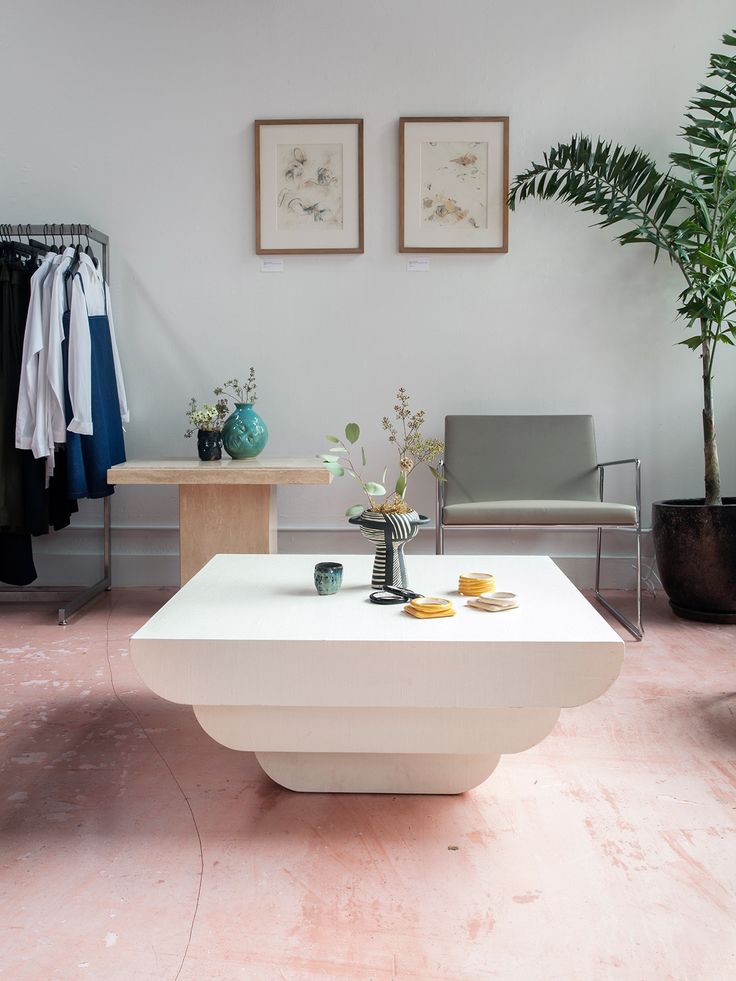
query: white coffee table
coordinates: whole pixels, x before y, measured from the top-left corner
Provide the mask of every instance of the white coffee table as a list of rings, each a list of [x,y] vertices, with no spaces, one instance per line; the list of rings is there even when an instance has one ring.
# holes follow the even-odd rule
[[[412,587],[421,593],[451,597],[458,612],[454,618],[416,621],[396,606],[376,606],[368,601],[372,557],[362,555],[337,556],[344,566],[343,588],[335,596],[317,596],[312,583],[314,562],[335,556],[217,555],[131,638],[131,657],[141,677],[154,692],[173,702],[191,704],[202,727],[217,741],[233,749],[254,751],[261,766],[280,785],[300,791],[458,794],[480,784],[492,773],[502,753],[520,752],[540,742],[554,727],[561,708],[583,704],[603,694],[618,676],[624,652],[623,642],[549,558],[536,556],[407,556]],[[467,608],[455,591],[459,572],[480,570],[495,573],[497,587],[520,595],[520,609],[488,614]]]

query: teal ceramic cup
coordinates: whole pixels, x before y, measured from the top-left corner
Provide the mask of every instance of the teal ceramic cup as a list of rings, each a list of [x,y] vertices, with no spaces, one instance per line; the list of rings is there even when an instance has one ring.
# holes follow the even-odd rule
[[[315,564],[314,577],[315,586],[319,595],[328,595],[335,594],[339,589],[342,583],[343,567],[341,563],[326,561]]]

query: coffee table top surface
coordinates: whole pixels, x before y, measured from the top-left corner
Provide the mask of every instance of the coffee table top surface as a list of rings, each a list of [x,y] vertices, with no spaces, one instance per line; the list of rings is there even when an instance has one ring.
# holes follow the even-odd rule
[[[132,460],[116,465],[108,470],[108,482],[115,484],[329,484],[333,478],[316,458],[270,458],[261,456],[248,459],[232,459],[226,458],[216,461],[202,461],[196,458],[181,459]]]
[[[206,565],[135,634],[132,641],[140,647],[150,642],[182,641],[205,642],[209,651],[220,642],[244,641],[290,643],[336,642],[380,645],[409,644],[541,644],[579,644],[623,649],[623,641],[547,556],[446,556],[406,555],[411,587],[422,594],[449,598],[457,611],[454,617],[420,621],[404,613],[401,605],[379,606],[369,602],[372,555],[217,555]],[[458,575],[476,571],[493,573],[497,589],[517,593],[520,608],[498,613],[487,613],[466,607],[466,598],[457,594]],[[313,585],[314,564],[323,560],[339,561],[344,565],[343,586],[336,595],[318,596]]]
[[[141,677],[152,690],[171,701],[201,706],[442,708],[471,708],[578,705],[601,695],[618,676],[625,644],[548,557],[424,556],[412,554],[406,558],[415,591],[452,598],[458,615],[446,619],[417,620],[404,613],[401,606],[378,606],[368,601],[372,556],[217,555],[131,638],[130,655]],[[498,588],[519,594],[521,607],[500,614],[470,610],[455,590],[460,572],[493,572]],[[344,581],[339,594],[319,597],[313,586],[314,562],[330,558],[344,563]]]

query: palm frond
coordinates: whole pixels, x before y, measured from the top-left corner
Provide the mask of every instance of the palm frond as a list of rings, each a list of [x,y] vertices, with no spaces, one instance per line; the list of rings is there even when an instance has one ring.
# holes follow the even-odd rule
[[[624,222],[629,226],[616,237],[620,243],[649,242],[655,247],[655,257],[664,249],[683,272],[686,285],[678,298],[678,314],[690,328],[697,324],[697,331],[680,342],[702,356],[704,393],[705,501],[709,504],[720,504],[720,477],[716,447],[712,397],[713,357],[720,345],[736,346],[736,54],[736,29],[721,38],[728,51],[710,55],[708,78],[689,105],[681,132],[688,148],[669,155],[673,170],[660,172],[650,157],[637,148],[629,150],[599,139],[594,143],[588,136],[574,136],[568,143],[560,143],[513,180],[508,202],[511,209],[527,198],[562,200],[600,216],[598,224],[605,227]]]
[[[708,77],[713,84],[704,83],[698,87],[696,96],[691,102],[685,117],[687,121],[680,132],[692,149],[689,153],[674,153],[669,156],[674,164],[688,172],[691,179],[696,181],[703,187],[720,190],[736,188],[735,176],[732,164],[736,141],[736,53],[720,52],[710,55]],[[723,36],[722,41],[727,47],[736,48],[736,30]]]
[[[535,163],[514,179],[509,196],[509,206],[513,210],[518,202],[528,198],[555,199],[571,203],[583,211],[592,212],[602,217],[598,224],[604,227],[626,222],[633,226],[616,237],[621,243],[650,242],[658,250],[670,251],[671,235],[668,222],[683,201],[684,185],[669,173],[661,173],[650,157],[639,148],[627,149],[599,139],[594,142],[588,135],[573,136],[569,142],[558,144],[545,153],[541,163]]]

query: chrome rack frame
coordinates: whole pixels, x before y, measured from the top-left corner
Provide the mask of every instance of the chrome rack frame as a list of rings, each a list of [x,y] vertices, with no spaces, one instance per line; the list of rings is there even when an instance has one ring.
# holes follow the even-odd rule
[[[69,618],[101,593],[111,588],[111,501],[108,495],[103,500],[103,573],[100,579],[88,587],[77,590],[73,587],[0,587],[0,602],[58,602],[58,624],[66,625]],[[28,238],[32,236],[43,238],[45,243],[49,236],[79,240],[83,237],[100,245],[102,253],[101,261],[104,278],[109,283],[109,236],[87,224],[53,224],[3,224],[2,229],[12,236]]]

